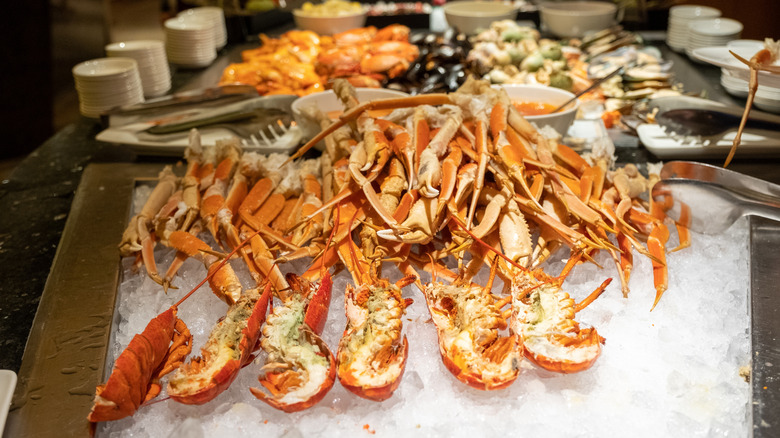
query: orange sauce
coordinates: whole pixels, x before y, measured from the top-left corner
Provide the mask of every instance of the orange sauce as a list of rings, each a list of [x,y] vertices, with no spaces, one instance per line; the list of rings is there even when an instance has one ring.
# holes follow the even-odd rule
[[[524,102],[514,101],[512,102],[515,107],[521,114],[525,116],[542,115],[550,113],[556,106],[548,103],[538,102]]]
[[[370,117],[375,118],[382,117],[388,115],[393,110],[369,110],[368,113]],[[343,110],[335,110],[327,112],[327,116],[332,120],[335,120],[339,118],[343,112]]]

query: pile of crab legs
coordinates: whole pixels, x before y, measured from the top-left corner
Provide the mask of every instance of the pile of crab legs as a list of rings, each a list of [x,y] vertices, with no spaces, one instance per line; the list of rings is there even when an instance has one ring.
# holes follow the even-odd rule
[[[209,269],[206,279],[215,295],[230,306],[196,359],[183,363],[192,348],[190,335],[175,311],[194,290],[150,323],[121,354],[107,383],[98,387],[90,423],[125,418],[160,393],[160,378],[176,369],[167,386],[167,396],[180,403],[203,404],[226,390],[241,368],[250,365],[263,349],[266,361],[259,373],[260,387],[249,391],[272,407],[289,412],[306,409],[321,400],[338,379],[345,388],[359,396],[379,402],[392,396],[403,376],[408,349],[401,318],[411,299],[403,299],[401,289],[415,282],[422,292],[436,329],[443,363],[457,379],[477,389],[490,390],[507,387],[518,377],[524,357],[543,369],[563,373],[583,372],[595,362],[605,341],[594,328],[581,326],[573,317],[605,291],[611,277],[577,304],[562,287],[564,279],[579,263],[592,262],[597,251],[607,252],[617,268],[623,294],[628,296],[634,249],[651,260],[656,293],[653,309],[667,288],[666,245],[670,235],[664,213],[666,202],[642,201],[658,177],[644,178],[633,165],[616,168],[608,155],[583,157],[539,131],[518,113],[505,93],[483,81],[469,79],[457,92],[361,102],[347,81],[336,81],[334,89],[344,105],[344,112],[334,123],[313,107],[307,113],[321,124],[323,130],[284,162],[300,182],[297,194],[290,196],[284,178],[256,170],[280,167],[258,165],[258,155],[242,152],[235,142],[225,141],[212,148],[202,148],[194,131],[186,155],[188,165],[181,179],[165,168],[142,211],[131,220],[119,248],[124,256],[135,254],[151,278],[168,290],[183,260],[194,256]],[[355,283],[344,290],[347,324],[335,355],[319,336],[325,326],[332,288],[331,272],[346,268]],[[175,248],[178,255],[164,276],[158,273],[153,253],[156,242]],[[540,267],[556,250],[566,247],[571,253],[561,275],[549,276]],[[228,261],[235,258],[245,262],[257,287],[244,289]],[[311,266],[303,273],[282,275],[278,265],[300,257],[311,257]],[[316,167],[298,159],[321,140],[326,145]],[[382,275],[382,267],[393,262],[405,277],[393,284]],[[483,287],[472,280],[487,265],[491,276]],[[198,237],[205,228],[221,248],[214,249]],[[681,249],[689,244],[687,229],[677,225]],[[432,281],[422,285],[417,270],[431,271]],[[381,118],[371,117],[371,110],[393,110]],[[503,291],[493,292],[494,278],[503,280]],[[444,262],[455,259],[457,274]]]

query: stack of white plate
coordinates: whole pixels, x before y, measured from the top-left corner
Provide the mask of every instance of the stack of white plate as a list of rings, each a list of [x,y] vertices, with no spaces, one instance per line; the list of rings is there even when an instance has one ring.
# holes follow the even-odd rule
[[[703,47],[721,46],[725,46],[728,42],[739,39],[743,27],[742,23],[736,20],[728,18],[713,18],[711,19],[703,19],[690,22],[688,26],[689,32],[685,51],[691,59],[696,59],[692,54],[695,49]]]
[[[212,22],[215,27],[215,47],[218,51],[227,45],[227,31],[224,11],[221,7],[203,6],[184,10],[177,15],[180,16],[193,16],[202,18]]]
[[[768,86],[759,79],[759,83],[756,95],[754,99],[754,104],[757,108],[774,113],[780,113],[780,88]],[[721,84],[728,93],[738,97],[747,97],[749,90],[749,82],[742,77],[738,77],[735,71],[731,69],[722,68]],[[764,49],[764,42],[757,40],[740,40],[729,41],[725,47],[731,51],[748,60],[759,51]],[[774,81],[775,85],[780,82]]]
[[[179,66],[196,68],[205,67],[211,64],[217,58],[216,47],[216,26],[213,20],[197,16],[184,15],[168,19],[164,23],[167,55],[170,62]]]
[[[131,58],[112,57],[95,59],[83,62],[73,67],[72,72],[75,82],[75,86],[79,97],[81,114],[87,117],[97,118],[106,111],[116,107],[144,102],[143,90],[136,60]]]
[[[780,113],[780,88],[771,87],[766,85],[762,85],[759,79],[759,85],[753,102],[756,107],[765,111],[776,113]],[[733,76],[730,70],[722,69],[721,84],[728,93],[737,97],[744,98],[748,96],[749,90],[749,83],[743,79]]]
[[[685,51],[688,43],[688,25],[692,22],[697,20],[720,17],[722,12],[717,9],[710,7],[698,5],[679,5],[670,7],[669,14],[666,44],[673,50],[680,52]]]
[[[721,68],[721,76],[720,83],[729,94],[743,98],[748,95],[748,81],[737,75],[732,69]],[[727,50],[731,51],[744,58],[749,60],[755,53],[764,48],[764,42],[757,40],[751,40],[741,39],[731,41],[725,44]],[[739,62],[735,59],[730,59],[734,63]]]
[[[124,57],[136,59],[143,88],[143,93],[146,98],[162,96],[171,89],[171,75],[163,41],[149,40],[136,40],[132,41],[118,42],[110,44],[105,47],[106,52],[109,57]]]

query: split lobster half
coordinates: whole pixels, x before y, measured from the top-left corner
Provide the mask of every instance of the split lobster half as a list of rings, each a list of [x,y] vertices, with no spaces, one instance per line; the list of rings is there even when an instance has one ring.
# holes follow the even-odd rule
[[[401,289],[415,281],[416,277],[410,274],[394,284],[384,278],[378,278],[376,265],[368,261],[349,235],[339,246],[339,255],[355,281],[357,288],[347,285],[345,296],[347,323],[337,351],[339,382],[349,391],[361,397],[376,401],[382,401],[388,399],[398,387],[405,369],[408,352],[408,343],[405,335],[402,336],[402,317],[410,299],[403,299]]]
[[[195,358],[185,365],[181,366],[169,381],[167,389],[169,396],[175,401],[186,404],[203,404],[213,399],[228,388],[237,376],[240,369],[251,361],[265,318],[271,295],[271,285],[269,281],[260,295],[256,289],[246,291],[236,303],[228,310],[227,314],[214,328],[206,344],[202,349],[201,357]]]
[[[573,373],[583,371],[591,367],[599,356],[605,339],[599,335],[596,329],[591,327],[581,327],[580,323],[574,320],[575,314],[596,299],[611,282],[611,278],[607,279],[593,292],[581,302],[575,305],[574,301],[561,287],[562,280],[579,258],[573,257],[567,265],[562,276],[557,278],[549,277],[540,270],[530,272],[526,271],[515,276],[512,281],[512,311],[511,328],[521,337],[526,358],[542,368],[550,371],[562,373]]]
[[[249,388],[253,395],[273,407],[286,412],[295,412],[309,408],[322,400],[335,383],[336,375],[336,362],[326,343],[319,336],[324,328],[331,296],[332,283],[330,274],[325,270],[318,285],[291,273],[286,276],[293,292],[284,294],[281,298],[283,305],[274,308],[262,330],[261,347],[268,355],[258,379],[263,388]]]
[[[522,358],[522,351],[514,334],[503,336],[499,332],[508,327],[499,305],[491,295],[492,277],[489,285],[485,287],[472,283],[467,277],[459,276],[454,283],[448,285],[434,280],[424,286],[423,290],[432,318],[437,330],[440,350],[444,365],[457,379],[472,387],[482,390],[492,390],[504,388],[512,384],[519,375]]]

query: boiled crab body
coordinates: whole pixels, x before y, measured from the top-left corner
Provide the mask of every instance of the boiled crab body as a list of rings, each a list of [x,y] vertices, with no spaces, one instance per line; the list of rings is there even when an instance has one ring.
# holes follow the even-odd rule
[[[339,366],[339,377],[344,385],[367,388],[372,387],[381,387],[397,381],[404,370],[406,351],[406,340],[401,338],[403,307],[400,288],[384,280],[374,285],[365,285],[356,291],[348,285],[346,302],[347,326],[339,346],[338,358]]]
[[[522,357],[513,337],[499,337],[499,330],[505,326],[500,310],[495,306],[485,290],[477,285],[448,286],[441,283],[431,283],[425,286],[426,300],[438,332],[440,351],[446,366],[457,378],[474,387],[481,389],[498,389],[511,384],[520,372]]]
[[[593,328],[580,328],[580,324],[574,320],[574,300],[555,283],[539,283],[522,275],[516,278],[512,286],[512,330],[521,337],[526,356],[539,366],[552,371],[568,373],[585,370],[591,366],[601,353],[601,338]],[[528,288],[534,288],[528,293]]]

